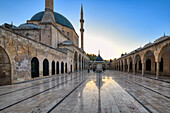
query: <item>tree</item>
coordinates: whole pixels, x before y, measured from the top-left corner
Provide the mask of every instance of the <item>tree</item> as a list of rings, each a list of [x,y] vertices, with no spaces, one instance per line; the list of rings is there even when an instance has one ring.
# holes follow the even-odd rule
[[[94,54],[88,54],[87,52],[87,55],[91,61],[96,61],[97,56]]]

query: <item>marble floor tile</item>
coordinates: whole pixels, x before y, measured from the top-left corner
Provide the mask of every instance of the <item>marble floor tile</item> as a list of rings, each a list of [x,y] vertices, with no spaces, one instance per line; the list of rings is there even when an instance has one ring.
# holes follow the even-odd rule
[[[87,71],[76,72],[71,74],[67,74],[58,76],[53,76],[47,77],[42,79],[34,80],[28,82],[6,86],[0,86],[0,112],[5,113],[146,113],[150,112],[157,113],[166,113],[170,112],[170,83],[144,77],[127,73],[109,70],[101,73],[95,73],[93,72],[87,73]]]

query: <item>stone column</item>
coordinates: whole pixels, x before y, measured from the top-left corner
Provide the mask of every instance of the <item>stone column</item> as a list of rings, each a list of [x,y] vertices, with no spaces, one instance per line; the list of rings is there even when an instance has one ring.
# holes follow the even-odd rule
[[[118,72],[119,70],[119,62],[118,64]]]
[[[130,63],[128,61],[128,74],[130,71]]]
[[[52,76],[52,61],[49,61],[49,76]]]
[[[145,72],[145,63],[143,61],[142,66],[142,76],[144,76]]]
[[[136,64],[136,72],[140,71],[139,70],[139,60]]]
[[[80,65],[79,64],[80,69],[78,70],[82,70],[82,66],[81,57],[80,59],[80,63],[79,61]]]
[[[133,62],[133,74],[136,74],[135,68],[135,64]]]
[[[59,60],[59,74],[61,74],[61,62]]]
[[[157,63],[157,67],[155,68],[157,68],[156,73],[156,78],[160,77],[159,76],[159,61],[155,62]]]
[[[123,70],[125,73],[125,65],[123,65]]]
[[[77,71],[79,71],[79,60],[77,60]]]

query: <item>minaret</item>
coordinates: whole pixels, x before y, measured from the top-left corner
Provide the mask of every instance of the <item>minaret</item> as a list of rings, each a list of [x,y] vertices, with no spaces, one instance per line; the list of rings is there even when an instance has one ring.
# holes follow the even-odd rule
[[[54,14],[54,10],[53,12],[54,8],[54,0],[45,0],[45,12],[43,18],[42,17],[42,22],[47,22],[50,23],[48,22],[53,23],[55,22]]]
[[[40,23],[41,31],[41,42],[49,46],[56,48],[58,47],[58,44],[56,42],[56,37],[53,35],[52,35],[54,31],[53,29],[55,29],[54,26],[55,26],[55,22],[54,11],[53,12],[54,6],[54,0],[45,0],[45,12],[42,19]]]
[[[49,9],[53,11],[54,9],[54,1],[52,0],[45,0],[45,10]]]
[[[81,25],[80,31],[81,33],[81,49],[85,50],[84,49],[84,28],[83,23],[84,25],[83,12],[83,6],[81,4],[81,17],[80,21]]]

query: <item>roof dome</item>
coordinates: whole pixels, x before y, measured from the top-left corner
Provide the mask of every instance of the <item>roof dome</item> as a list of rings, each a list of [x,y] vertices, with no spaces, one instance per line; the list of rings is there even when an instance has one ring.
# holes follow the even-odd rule
[[[62,44],[65,45],[73,45],[73,41],[69,40],[64,41]]]
[[[56,23],[57,23],[70,28],[73,29],[74,29],[73,25],[71,24],[69,20],[62,15],[56,12],[54,12],[54,15]],[[32,17],[30,21],[41,21],[45,12],[46,11],[41,11],[43,12],[40,12],[36,14]]]
[[[158,39],[154,41],[154,43],[158,43],[169,38],[170,38],[169,36],[164,36],[166,35],[163,36]]]
[[[146,44],[143,48],[149,47],[150,46],[154,44],[150,42]]]
[[[103,61],[102,57],[99,55],[98,56],[96,59],[96,61]]]
[[[32,23],[25,23],[23,24],[22,24],[18,27],[16,28],[19,29],[40,29],[40,26],[37,25]]]

